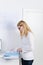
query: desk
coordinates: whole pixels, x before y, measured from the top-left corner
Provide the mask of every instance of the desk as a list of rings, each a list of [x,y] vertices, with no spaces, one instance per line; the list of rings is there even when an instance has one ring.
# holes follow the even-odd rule
[[[2,58],[2,55],[0,55],[0,65],[19,65],[19,58],[18,58],[11,60],[6,60]]]

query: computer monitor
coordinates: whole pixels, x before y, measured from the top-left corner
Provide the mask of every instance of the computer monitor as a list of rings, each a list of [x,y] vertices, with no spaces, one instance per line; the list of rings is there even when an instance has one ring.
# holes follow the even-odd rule
[[[2,48],[2,39],[0,39],[0,52]]]

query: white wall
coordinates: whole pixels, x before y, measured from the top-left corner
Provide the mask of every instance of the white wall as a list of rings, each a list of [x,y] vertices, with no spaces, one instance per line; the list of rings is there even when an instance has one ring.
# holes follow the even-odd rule
[[[17,30],[16,32],[17,28],[17,23],[22,17],[21,13],[21,9],[17,9],[14,13],[15,15],[10,16],[12,15],[8,15],[0,16],[0,39],[2,39],[2,51],[10,50],[11,49],[15,48],[16,44],[15,43],[19,42],[15,40],[18,40],[16,39],[17,37],[17,32],[16,34]]]

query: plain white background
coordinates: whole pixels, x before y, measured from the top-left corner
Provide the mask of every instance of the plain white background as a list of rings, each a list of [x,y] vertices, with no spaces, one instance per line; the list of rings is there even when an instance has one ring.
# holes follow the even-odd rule
[[[2,50],[4,51],[9,50],[16,47],[17,45],[18,47],[18,45],[14,43],[18,43],[20,42],[15,40],[18,40],[17,37],[18,36],[17,31],[19,30],[16,31],[17,28],[16,27],[17,22],[21,19],[22,19],[22,7],[24,9],[23,13],[23,17],[25,21],[26,19],[27,23],[30,23],[28,24],[32,27],[31,28],[33,31],[35,35],[35,58],[34,65],[42,65],[43,63],[43,53],[42,49],[43,51],[42,45],[43,47],[43,0],[0,0],[0,39],[2,39]],[[14,33],[15,33],[15,34],[14,35]]]

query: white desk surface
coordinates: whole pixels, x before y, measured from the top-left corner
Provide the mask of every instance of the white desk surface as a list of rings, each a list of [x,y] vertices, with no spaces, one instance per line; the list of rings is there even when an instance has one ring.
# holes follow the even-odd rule
[[[0,65],[19,65],[19,58],[18,58],[11,60],[6,60],[2,58],[2,55],[0,55]]]

